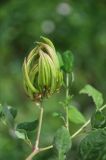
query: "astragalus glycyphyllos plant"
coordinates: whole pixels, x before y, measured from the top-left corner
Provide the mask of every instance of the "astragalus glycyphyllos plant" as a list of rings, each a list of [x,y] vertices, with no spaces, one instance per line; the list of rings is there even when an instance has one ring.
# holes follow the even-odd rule
[[[27,57],[25,57],[22,69],[23,71],[23,78],[25,91],[31,100],[35,102],[35,105],[40,109],[39,119],[31,122],[27,122],[16,124],[14,120],[17,115],[17,110],[10,106],[0,106],[0,117],[2,122],[10,128],[12,132],[17,138],[22,139],[27,143],[32,150],[29,156],[26,157],[25,160],[31,160],[39,153],[46,150],[50,149],[55,150],[54,155],[52,158],[54,160],[70,160],[72,157],[67,157],[67,153],[71,150],[74,138],[81,133],[84,133],[86,128],[86,135],[84,134],[84,138],[80,143],[77,155],[77,160],[106,160],[106,114],[103,112],[106,107],[106,105],[103,105],[103,97],[101,93],[92,86],[88,84],[78,93],[83,94],[87,94],[92,97],[93,100],[96,107],[94,112],[91,116],[91,118],[87,121],[83,114],[78,110],[76,106],[73,105],[72,100],[73,96],[70,92],[70,88],[74,80],[73,69],[73,64],[74,60],[73,55],[71,51],[66,51],[61,54],[57,52],[52,42],[47,38],[41,36],[41,42],[37,42],[35,48],[31,50]],[[53,116],[57,117],[62,119],[63,124],[56,132],[53,139],[53,143],[48,146],[42,147],[39,146],[40,141],[40,137],[42,126],[44,108],[46,111],[46,107],[44,107],[43,101],[45,98],[47,99],[55,93],[59,91],[62,86],[65,88],[65,98],[61,102],[61,113],[54,111]],[[37,128],[37,133],[36,137],[35,142],[31,142],[27,133],[35,130]],[[70,134],[71,128],[72,123],[76,125],[82,125],[74,134]],[[87,129],[88,124],[90,129],[88,133]]]

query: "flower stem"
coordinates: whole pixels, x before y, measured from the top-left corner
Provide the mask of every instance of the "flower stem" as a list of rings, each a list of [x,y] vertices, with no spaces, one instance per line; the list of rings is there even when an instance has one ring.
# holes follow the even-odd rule
[[[69,93],[69,73],[66,73],[66,101],[68,99]],[[65,108],[66,110],[66,127],[69,131],[69,126],[68,113],[68,106],[67,104]]]
[[[39,124],[38,129],[37,136],[35,144],[35,149],[39,149],[38,148],[40,137],[41,129],[42,125],[43,113],[44,111],[43,106],[40,106],[40,111]]]
[[[90,124],[91,120],[89,119],[82,127],[71,136],[72,140],[74,138],[80,133]],[[106,108],[106,104],[99,109],[101,111]]]
[[[38,127],[37,136],[34,148],[33,152],[25,159],[28,160],[32,160],[33,157],[41,151],[39,148],[40,135],[41,131],[42,124],[43,114],[44,110],[42,104],[41,104],[40,108],[40,112],[39,123]]]

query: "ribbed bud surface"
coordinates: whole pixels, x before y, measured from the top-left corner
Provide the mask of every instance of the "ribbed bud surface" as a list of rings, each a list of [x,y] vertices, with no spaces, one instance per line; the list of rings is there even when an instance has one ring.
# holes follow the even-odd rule
[[[29,53],[28,57],[24,59],[23,67],[23,71],[24,83],[25,90],[28,96],[32,99],[36,101],[37,99],[38,101],[42,98],[47,97],[51,95],[58,90],[61,86],[63,81],[63,77],[62,73],[60,69],[59,61],[57,56],[56,51],[52,42],[48,39],[44,37],[42,37],[43,42],[37,42],[37,44],[35,48]]]

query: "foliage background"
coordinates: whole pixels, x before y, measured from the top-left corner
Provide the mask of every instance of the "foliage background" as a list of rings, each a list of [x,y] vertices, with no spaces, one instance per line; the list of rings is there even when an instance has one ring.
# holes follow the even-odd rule
[[[62,54],[66,49],[71,49],[73,53],[75,58],[74,71],[75,77],[75,81],[72,87],[69,92],[75,94],[73,103],[86,115],[89,115],[93,108],[92,106],[93,104],[90,100],[84,96],[79,96],[78,91],[87,83],[91,84],[98,89],[103,92],[106,101],[106,4],[105,0],[97,1],[89,0],[75,0],[55,0],[51,1],[47,0],[44,1],[40,0],[1,0],[0,3],[0,103],[10,105],[18,108],[18,116],[16,120],[17,122],[28,121],[35,119],[38,115],[38,109],[34,107],[35,104],[28,99],[25,94],[23,87],[22,77],[22,73],[21,69],[24,58],[28,53],[35,45],[35,41],[39,39],[40,35],[46,36],[50,38],[55,44],[57,50]],[[15,159],[13,160],[24,159],[30,151],[26,145],[20,140],[15,139],[12,133],[5,127],[0,123],[0,160]],[[55,111],[62,111],[62,107],[60,106],[59,102],[64,96],[64,89],[62,89],[60,94],[55,95],[47,101],[45,101],[45,111],[43,127],[42,131],[41,140],[42,145],[44,145],[52,143],[53,135],[57,129],[62,123],[58,118],[54,118],[51,114]],[[52,151],[48,151],[40,155],[35,159],[52,160]],[[77,126],[72,124],[71,132],[74,132]],[[75,154],[73,151],[70,156],[75,160]],[[32,133],[32,141],[34,137],[34,133]],[[75,141],[75,145],[76,143],[79,141]],[[74,151],[74,145],[73,148]]]

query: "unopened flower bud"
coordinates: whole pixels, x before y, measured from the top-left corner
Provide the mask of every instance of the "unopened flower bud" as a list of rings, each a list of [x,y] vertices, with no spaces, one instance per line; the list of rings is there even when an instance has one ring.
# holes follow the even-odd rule
[[[27,95],[32,99],[36,101],[40,101],[42,98],[47,97],[51,95],[55,92],[61,87],[63,80],[63,75],[61,69],[60,71],[60,66],[59,61],[57,56],[56,51],[52,42],[48,39],[44,37],[41,37],[43,41],[44,42],[37,42],[37,44],[35,48],[29,53],[28,57],[24,59],[23,68],[24,81],[24,85]]]

